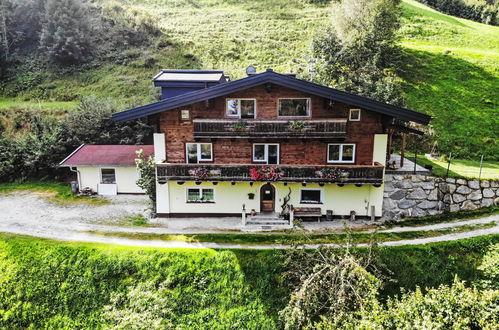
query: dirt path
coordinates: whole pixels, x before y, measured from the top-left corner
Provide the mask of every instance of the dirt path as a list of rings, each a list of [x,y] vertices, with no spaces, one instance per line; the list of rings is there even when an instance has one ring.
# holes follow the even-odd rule
[[[62,206],[51,203],[33,193],[15,193],[7,195],[0,195],[0,232],[6,232],[60,240],[115,244],[131,246],[177,248],[231,248],[254,249],[273,249],[290,248],[286,245],[274,244],[251,245],[224,243],[206,243],[131,239],[105,236],[88,233],[90,231],[104,231],[148,233],[164,234],[227,233],[229,228],[237,228],[241,222],[238,218],[210,219],[205,218],[173,220],[158,223],[156,227],[134,227],[119,225],[123,217],[129,215],[144,214],[147,207],[147,199],[143,196],[119,196],[111,200],[110,205],[92,206],[84,204],[78,204]],[[397,227],[385,230],[387,232],[398,232],[440,229],[465,225],[470,225],[496,222],[496,226],[489,228],[481,229],[429,238],[414,239],[379,243],[386,246],[417,244],[454,240],[492,234],[499,234],[499,215],[492,215],[485,218],[416,227]],[[341,229],[341,224],[334,223],[333,227]],[[313,249],[318,244],[311,244],[306,246]],[[356,223],[359,228],[365,223]],[[209,225],[201,227],[203,223]],[[336,244],[327,244],[332,246]]]

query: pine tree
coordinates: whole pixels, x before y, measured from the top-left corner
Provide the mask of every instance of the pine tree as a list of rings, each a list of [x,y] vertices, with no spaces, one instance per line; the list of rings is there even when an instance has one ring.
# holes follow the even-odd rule
[[[91,57],[94,44],[94,35],[92,20],[92,9],[86,0],[46,0],[42,20],[42,27],[40,35],[40,49],[49,61],[65,64],[78,64],[86,61]]]

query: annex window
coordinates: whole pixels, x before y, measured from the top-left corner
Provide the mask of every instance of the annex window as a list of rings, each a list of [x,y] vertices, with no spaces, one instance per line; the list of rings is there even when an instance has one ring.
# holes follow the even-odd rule
[[[336,163],[340,162],[345,163],[355,163],[355,144],[328,144],[328,162],[332,163]]]
[[[213,203],[214,201],[214,189],[212,188],[188,188],[187,191],[187,202],[192,203]]]
[[[186,143],[186,155],[187,163],[198,163],[204,161],[213,161],[212,148],[212,143]]]
[[[261,162],[267,164],[279,164],[279,144],[253,144],[253,162]]]
[[[318,204],[322,203],[322,190],[320,189],[301,189],[300,194],[300,203],[305,204]]]
[[[284,98],[279,100],[278,111],[278,115],[284,117],[306,117],[310,115],[310,98]]]
[[[361,111],[360,109],[350,109],[349,112],[349,120],[352,121],[360,121]]]
[[[227,105],[226,110],[227,116],[242,118],[255,118],[256,108],[256,103],[255,99],[227,99]]]
[[[102,168],[101,171],[101,183],[104,184],[115,184],[116,182],[115,169],[111,168]]]

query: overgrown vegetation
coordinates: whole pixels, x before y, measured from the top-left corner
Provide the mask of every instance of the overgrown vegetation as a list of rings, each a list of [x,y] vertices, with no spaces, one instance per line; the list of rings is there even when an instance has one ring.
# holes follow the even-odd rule
[[[145,157],[143,151],[139,150],[137,153],[136,165],[139,173],[139,178],[136,182],[137,186],[144,190],[149,197],[149,204],[151,218],[156,216],[156,165],[155,160],[153,156]]]
[[[192,1],[161,2],[148,0],[132,1],[116,1],[102,0],[103,16],[133,27],[136,22],[151,20],[160,31],[160,35],[152,37],[153,41],[134,41],[130,43],[123,37],[114,40],[123,41],[124,52],[110,46],[106,41],[98,44],[105,49],[89,63],[63,68],[58,65],[42,65],[28,53],[21,62],[11,65],[0,83],[0,108],[4,109],[0,117],[0,124],[4,125],[5,115],[10,128],[17,125],[9,120],[19,109],[41,112],[45,115],[61,117],[72,111],[66,102],[84,99],[90,95],[120,99],[116,111],[135,105],[149,103],[157,99],[157,92],[150,85],[150,78],[162,68],[209,69],[223,69],[235,79],[243,77],[245,67],[251,64],[262,70],[270,66],[279,72],[296,72],[300,78],[307,77],[312,52],[310,43],[317,30],[331,24],[329,4],[298,0],[252,1],[225,1],[199,0],[194,6]],[[396,66],[396,72],[402,78],[404,94],[408,108],[431,114],[435,118],[432,122],[435,134],[431,139],[438,142],[438,151],[442,154],[452,153],[456,157],[477,159],[482,153],[489,159],[497,159],[499,148],[496,137],[498,61],[499,28],[443,14],[413,0],[402,0],[401,28],[397,33],[401,40],[402,57]],[[19,21],[37,24],[36,13],[43,13],[43,5],[36,11],[23,9],[22,4],[31,0],[19,0],[19,13],[6,20],[21,14]],[[21,29],[25,47],[37,44],[39,36],[31,31]],[[107,28],[109,35],[127,35],[119,29]],[[147,32],[134,34],[139,39],[151,35]],[[125,28],[133,32],[142,28]],[[38,5],[44,1],[30,1]]]
[[[0,233],[0,328],[75,328],[82,327],[101,328],[136,324],[138,315],[143,313],[145,324],[172,324],[184,328],[277,328],[277,313],[288,303],[291,287],[283,278],[286,254],[282,251],[157,249],[135,248],[79,243],[64,243]],[[436,287],[442,284],[451,284],[455,275],[466,281],[476,281],[485,279],[477,268],[483,256],[491,245],[499,242],[498,235],[452,242],[431,244],[423,246],[385,247],[379,249],[379,258],[391,280],[380,290],[383,297],[400,292],[400,286],[412,290],[418,285],[425,287]],[[367,253],[362,248],[358,253]]]
[[[436,9],[442,12],[459,17],[468,19],[487,24],[495,25],[499,25],[499,2],[496,0],[417,0],[420,2]]]
[[[399,79],[392,73],[399,56],[399,50],[396,46],[396,33],[399,27],[401,11],[400,1],[386,0],[344,0],[338,2],[334,2],[331,9],[332,16],[330,25],[325,27],[313,41],[313,52],[315,69],[317,74],[316,80],[322,84],[359,95],[365,96],[380,101],[396,105],[405,105]]]
[[[15,120],[18,126],[17,135],[9,136],[0,129],[0,181],[12,181],[16,180],[57,178],[68,173],[60,170],[58,165],[69,153],[82,144],[142,144],[149,139],[152,133],[152,127],[142,120],[138,120],[119,124],[111,120],[111,115],[114,111],[116,103],[108,99],[88,98],[80,103],[78,110],[70,114],[62,120],[29,112],[18,113]]]

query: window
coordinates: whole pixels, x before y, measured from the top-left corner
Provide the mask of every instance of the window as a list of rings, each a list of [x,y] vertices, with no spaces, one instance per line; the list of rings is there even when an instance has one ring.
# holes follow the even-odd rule
[[[355,163],[355,144],[328,144],[328,162],[333,163],[331,162]]]
[[[300,196],[300,203],[303,204],[318,204],[322,203],[322,190],[320,189],[301,189]]]
[[[213,161],[212,152],[212,143],[186,143],[186,155],[187,163],[198,163],[204,161]]]
[[[181,110],[181,119],[182,121],[186,121],[190,120],[190,114],[189,110]]]
[[[349,114],[349,120],[352,121],[360,121],[361,110],[359,109],[350,109]]]
[[[214,201],[214,189],[212,188],[188,188],[187,191],[187,202],[190,203],[213,203]]]
[[[227,116],[232,116],[242,118],[255,118],[256,102],[254,99],[227,99]]]
[[[104,184],[116,184],[115,169],[110,169],[102,168],[101,171],[101,183]]]
[[[279,164],[279,144],[253,144],[253,162],[260,162],[268,164]]]
[[[305,117],[309,116],[310,104],[310,99],[306,98],[292,98],[287,99],[279,99],[279,104],[278,115],[284,117]]]

